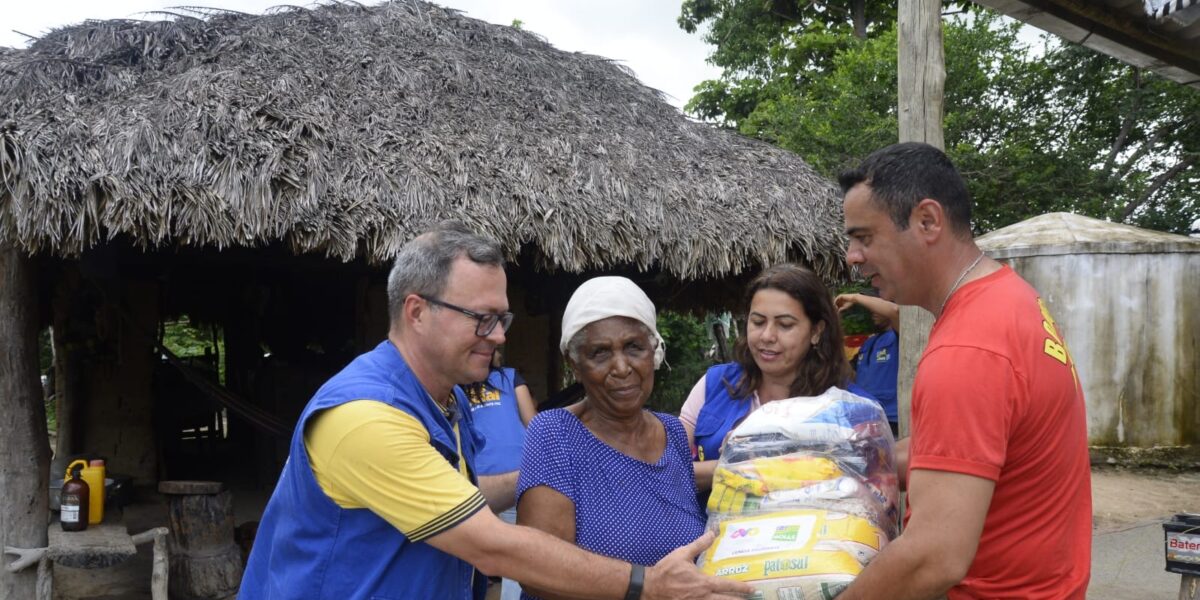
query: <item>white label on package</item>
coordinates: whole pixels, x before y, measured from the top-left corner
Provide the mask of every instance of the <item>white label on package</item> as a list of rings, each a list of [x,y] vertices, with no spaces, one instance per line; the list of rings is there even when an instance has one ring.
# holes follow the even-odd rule
[[[1200,535],[1192,535],[1179,532],[1167,532],[1167,547],[1166,558],[1170,561],[1189,563],[1196,564],[1200,564]]]
[[[817,518],[811,515],[795,515],[787,517],[727,522],[723,536],[716,542],[717,546],[713,556],[713,561],[719,561],[731,558],[767,553],[802,549],[809,544]]]

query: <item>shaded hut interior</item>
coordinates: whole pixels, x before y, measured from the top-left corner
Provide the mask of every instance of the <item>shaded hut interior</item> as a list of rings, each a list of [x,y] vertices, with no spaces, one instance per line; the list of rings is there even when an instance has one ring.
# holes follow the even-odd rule
[[[79,453],[103,454],[115,470],[142,482],[183,479],[222,480],[243,487],[270,489],[286,457],[293,423],[317,388],[358,354],[382,342],[387,332],[386,265],[293,254],[278,246],[217,251],[185,248],[149,252],[116,242],[90,249],[76,259],[41,257],[37,260],[43,328],[51,334],[53,366],[49,382],[57,413],[56,465]],[[565,383],[556,341],[562,310],[575,287],[593,273],[545,272],[519,262],[509,265],[509,300],[517,319],[506,344],[506,362],[522,371],[536,399],[545,399]],[[735,306],[748,273],[721,279],[683,281],[663,273],[607,269],[634,278],[661,306],[681,310],[713,310]],[[177,356],[164,344],[165,324],[185,319],[209,336],[203,355]]]
[[[317,387],[353,357],[382,340],[387,330],[386,279],[389,260],[406,241],[441,219],[454,218],[499,241],[509,259],[509,301],[518,317],[507,344],[507,363],[522,369],[536,397],[545,398],[563,383],[557,339],[562,307],[580,281],[598,273],[626,274],[645,288],[662,309],[711,310],[734,307],[744,281],[762,266],[792,259],[807,264],[831,282],[846,277],[837,189],[793,154],[686,118],[620,65],[601,57],[558,51],[531,32],[484,23],[418,0],[404,0],[371,7],[349,4],[281,9],[266,15],[180,12],[167,21],[93,21],[51,32],[24,50],[0,49],[0,239],[34,260],[40,329],[52,332],[58,459],[82,452],[107,456],[111,468],[143,484],[164,479],[219,479],[267,489],[275,482],[296,416]],[[163,346],[164,325],[185,317],[212,338],[211,352],[177,358]]]

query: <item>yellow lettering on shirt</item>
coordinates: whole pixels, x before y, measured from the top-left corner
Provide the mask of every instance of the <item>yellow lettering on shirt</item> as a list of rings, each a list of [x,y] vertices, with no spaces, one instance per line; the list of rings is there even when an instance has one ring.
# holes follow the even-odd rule
[[[1045,339],[1043,345],[1043,352],[1047,355],[1061,363],[1070,367],[1074,380],[1078,386],[1078,376],[1072,359],[1053,318],[1048,308],[1042,299],[1038,298],[1037,302],[1043,319],[1042,324],[1043,328],[1050,337]]]
[[[1044,353],[1057,360],[1064,365],[1067,364],[1068,358],[1066,348],[1061,344],[1052,339],[1044,339]]]

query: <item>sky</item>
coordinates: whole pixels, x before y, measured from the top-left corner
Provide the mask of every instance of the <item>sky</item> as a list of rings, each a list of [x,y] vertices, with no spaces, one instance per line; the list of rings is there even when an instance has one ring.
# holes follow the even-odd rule
[[[681,2],[677,0],[608,0],[604,2],[576,0],[445,0],[434,3],[464,11],[467,16],[507,26],[519,18],[524,29],[539,34],[558,49],[585,52],[620,61],[633,70],[644,84],[665,92],[672,104],[680,108],[690,99],[694,86],[707,79],[715,79],[720,71],[705,62],[710,50],[698,34],[687,34],[675,24]],[[0,7],[0,46],[25,47],[29,38],[21,33],[37,36],[57,27],[92,19],[133,18],[161,18],[143,13],[178,6],[208,6],[257,13],[282,4],[305,4],[294,0],[167,0],[47,0],[40,2],[6,0]],[[364,4],[378,4],[378,0],[364,0]]]

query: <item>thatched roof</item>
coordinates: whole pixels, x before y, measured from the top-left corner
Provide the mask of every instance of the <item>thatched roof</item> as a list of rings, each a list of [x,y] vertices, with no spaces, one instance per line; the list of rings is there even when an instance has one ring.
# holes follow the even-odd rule
[[[512,255],[531,244],[551,267],[572,271],[629,266],[665,269],[682,278],[731,274],[789,258],[807,261],[827,276],[843,274],[840,206],[836,189],[793,154],[686,118],[623,67],[601,57],[559,51],[534,34],[484,22],[417,0],[402,0],[374,7],[342,3],[310,9],[288,7],[263,15],[182,12],[167,21],[91,21],[51,32],[25,50],[0,49],[0,242],[15,242],[29,252],[69,255],[118,237],[145,247],[188,245],[220,248],[285,243],[295,252],[385,261],[408,239],[439,219],[455,217],[501,240]]]

